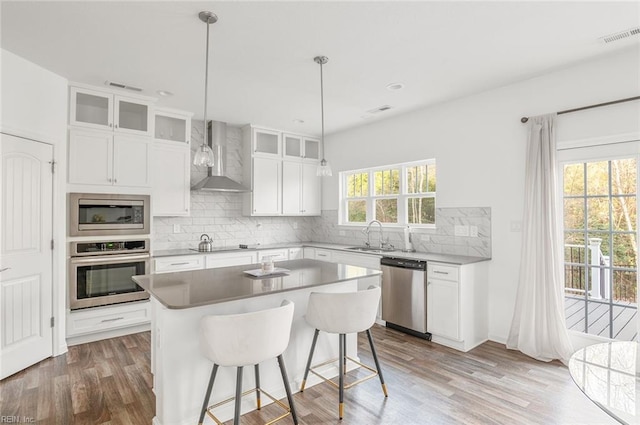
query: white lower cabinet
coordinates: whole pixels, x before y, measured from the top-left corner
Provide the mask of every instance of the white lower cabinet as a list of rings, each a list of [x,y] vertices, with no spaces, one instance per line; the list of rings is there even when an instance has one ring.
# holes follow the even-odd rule
[[[303,259],[304,257],[304,252],[303,248],[289,248],[288,251],[288,259],[290,260]]]
[[[265,257],[270,257],[274,262],[281,261],[285,261],[289,259],[289,248],[284,248],[282,249],[261,250],[257,252],[258,258],[258,263],[261,263]]]
[[[191,255],[187,256],[175,256],[155,258],[153,262],[154,264],[154,273],[156,274],[203,269],[205,264],[203,255]]]
[[[97,340],[128,333],[126,329],[137,326],[145,326],[145,329],[137,330],[148,330],[148,326],[150,322],[150,304],[148,300],[107,306],[90,308],[71,311],[68,313],[66,322],[68,343],[72,345],[76,343],[82,343]]]
[[[427,329],[432,335],[433,341],[465,352],[488,340],[488,306],[486,268],[484,263],[474,263],[460,266],[434,262],[427,262]]]
[[[253,264],[257,262],[257,256],[255,251],[244,251],[240,252],[221,253],[209,254],[205,255],[205,268],[209,269],[214,268],[234,266],[240,265]]]
[[[314,250],[314,254],[313,258],[317,260],[322,261],[332,262],[332,251],[328,249],[324,249],[316,248]]]

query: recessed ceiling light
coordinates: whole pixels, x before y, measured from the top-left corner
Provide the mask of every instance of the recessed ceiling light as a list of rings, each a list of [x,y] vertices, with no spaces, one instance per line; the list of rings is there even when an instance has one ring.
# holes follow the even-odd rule
[[[386,86],[387,89],[391,91],[395,91],[400,90],[404,88],[404,84],[402,83],[396,82],[398,83],[391,83]]]
[[[304,124],[304,120],[300,119],[295,119],[292,121],[296,124]]]
[[[159,95],[164,97],[173,96],[173,93],[165,90],[158,90],[155,92]]]

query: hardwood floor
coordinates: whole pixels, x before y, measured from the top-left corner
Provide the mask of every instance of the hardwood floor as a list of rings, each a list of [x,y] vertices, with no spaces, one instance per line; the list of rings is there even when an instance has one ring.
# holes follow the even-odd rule
[[[373,333],[390,397],[384,398],[377,377],[345,392],[345,418],[340,422],[337,417],[337,390],[326,383],[314,386],[294,395],[300,424],[384,425],[453,424],[610,424],[616,423],[586,398],[573,383],[566,368],[558,362],[546,363],[536,361],[516,351],[506,350],[503,345],[489,342],[467,353],[463,353],[375,325]],[[46,360],[0,382],[0,417],[15,416],[33,418],[40,424],[150,424],[154,414],[155,399],[151,389],[149,332],[70,347],[67,354]],[[263,424],[265,418],[273,418],[273,405],[242,416],[243,425]],[[362,333],[359,340],[360,356],[365,363],[372,364],[367,338]],[[278,423],[291,424],[292,420],[288,418]]]

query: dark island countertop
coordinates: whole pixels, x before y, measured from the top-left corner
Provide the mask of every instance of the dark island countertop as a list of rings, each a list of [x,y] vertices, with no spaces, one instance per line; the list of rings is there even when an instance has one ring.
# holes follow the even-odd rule
[[[381,271],[354,266],[308,259],[277,262],[275,267],[289,270],[287,272],[263,277],[254,277],[244,272],[259,269],[260,265],[256,264],[160,274],[134,276],[133,280],[146,290],[163,305],[170,309],[182,309],[283,292],[381,275]]]

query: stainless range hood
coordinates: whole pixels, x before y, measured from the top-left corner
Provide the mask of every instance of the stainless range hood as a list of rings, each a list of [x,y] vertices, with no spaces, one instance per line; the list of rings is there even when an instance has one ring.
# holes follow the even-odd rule
[[[251,190],[225,176],[226,150],[226,137],[227,131],[226,123],[217,121],[208,121],[208,138],[207,143],[214,153],[214,160],[215,162],[213,167],[208,167],[208,176],[198,183],[193,186],[190,190],[218,191],[223,192],[247,192]]]

